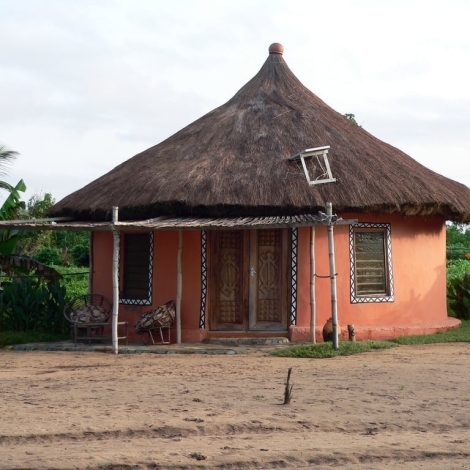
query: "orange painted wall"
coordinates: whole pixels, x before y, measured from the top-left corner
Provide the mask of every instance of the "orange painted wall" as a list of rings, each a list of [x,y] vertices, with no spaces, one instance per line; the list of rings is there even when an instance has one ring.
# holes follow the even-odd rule
[[[340,214],[345,219],[356,219],[360,222],[391,223],[392,245],[392,256],[395,302],[351,304],[350,298],[350,277],[349,226],[338,226],[334,227],[335,255],[337,279],[338,322],[344,328],[348,323],[356,326],[399,325],[409,325],[426,324],[443,321],[447,318],[445,251],[446,234],[444,221],[440,218],[401,217],[397,215],[387,216],[356,214]],[[300,228],[299,232],[298,297],[298,326],[309,326],[310,319],[310,228]],[[317,278],[315,288],[317,312],[317,325],[322,326],[331,315],[331,303],[330,278]],[[329,275],[328,243],[326,227],[316,227],[315,247],[316,271],[318,275]]]
[[[174,231],[156,232],[154,234],[154,265],[152,297],[152,305],[140,306],[119,304],[119,320],[129,322],[130,340],[140,341],[141,337],[134,334],[132,328],[139,316],[145,311],[156,307],[168,301],[176,299],[178,232]],[[185,337],[192,334],[184,330],[195,330],[199,336],[199,320],[201,296],[201,234],[197,231],[184,231],[183,236],[183,245],[182,262],[183,284],[181,307],[182,337],[184,342]],[[100,293],[112,298],[112,234],[108,232],[93,232],[93,271],[92,284],[93,292]],[[172,334],[174,342],[176,328],[173,328]]]
[[[358,327],[391,327],[403,325],[417,325],[443,322],[447,317],[446,292],[445,247],[446,234],[444,220],[436,217],[424,218],[412,217],[404,218],[398,215],[383,216],[366,214],[340,214],[345,219],[357,219],[361,222],[391,223],[394,288],[395,302],[352,304],[350,300],[350,277],[349,226],[335,226],[334,230],[337,282],[338,320],[343,329],[351,323]],[[129,321],[131,334],[130,340],[140,341],[142,337],[133,335],[133,325],[141,313],[176,298],[178,231],[160,232],[156,231],[154,235],[154,272],[152,306],[119,305],[119,319]],[[183,288],[181,309],[183,342],[200,342],[209,332],[199,329],[201,294],[201,233],[197,231],[184,231],[183,236]],[[298,228],[298,268],[297,327],[304,330],[297,335],[297,339],[308,339],[308,329],[310,321],[310,228]],[[92,280],[93,292],[102,293],[112,298],[112,234],[108,232],[94,232],[93,237],[93,250],[94,268]],[[315,292],[317,315],[316,327],[322,327],[331,314],[330,278],[316,278]],[[319,276],[329,276],[329,265],[326,227],[315,227],[315,245],[316,271]],[[175,327],[173,329],[171,341],[175,341]]]

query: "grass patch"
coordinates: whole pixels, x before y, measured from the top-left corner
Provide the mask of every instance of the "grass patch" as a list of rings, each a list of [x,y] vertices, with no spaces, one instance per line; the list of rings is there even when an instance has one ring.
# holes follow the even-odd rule
[[[428,335],[404,336],[398,337],[390,341],[359,341],[355,342],[343,341],[339,343],[339,350],[335,351],[331,342],[312,344],[303,344],[277,350],[270,353],[275,356],[286,357],[313,358],[327,358],[337,356],[342,356],[362,353],[378,349],[385,349],[401,345],[411,345],[441,343],[462,342],[470,342],[470,320],[462,320],[461,325],[457,328],[446,331]]]
[[[0,348],[10,345],[19,344],[24,344],[38,342],[48,342],[59,341],[68,338],[68,336],[61,335],[57,335],[46,333],[42,333],[31,331],[27,332],[0,332]]]
[[[462,320],[461,325],[457,328],[429,335],[401,336],[391,340],[395,343],[403,345],[425,344],[459,342],[470,342],[470,320]]]
[[[277,350],[272,352],[273,355],[283,357],[317,358],[328,358],[338,356],[350,355],[367,352],[372,350],[393,348],[398,345],[390,342],[380,341],[360,341],[356,342],[344,341],[339,343],[339,348],[336,352],[333,347],[333,344],[330,342],[314,344],[303,344]]]

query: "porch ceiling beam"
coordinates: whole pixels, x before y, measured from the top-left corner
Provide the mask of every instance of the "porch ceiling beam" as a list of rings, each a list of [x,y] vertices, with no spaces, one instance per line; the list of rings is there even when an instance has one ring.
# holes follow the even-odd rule
[[[268,218],[249,218],[249,222],[238,219],[205,219],[201,222],[194,219],[167,219],[157,222],[138,221],[122,222],[118,222],[114,224],[111,222],[76,222],[36,223],[14,223],[17,221],[1,221],[0,228],[5,229],[16,229],[32,231],[56,230],[77,231],[112,231],[114,227],[118,227],[123,230],[135,231],[178,230],[224,230],[231,229],[236,230],[249,229],[272,228],[307,227],[316,226],[328,226],[328,221],[299,220],[295,221],[283,221],[275,220],[270,223],[263,220]],[[339,219],[334,222],[334,225],[355,225],[358,219]]]

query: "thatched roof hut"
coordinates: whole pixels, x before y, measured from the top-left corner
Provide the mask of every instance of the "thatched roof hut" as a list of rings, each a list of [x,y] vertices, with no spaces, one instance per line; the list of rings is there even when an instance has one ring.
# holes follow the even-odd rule
[[[266,61],[257,75],[238,91],[232,99],[189,125],[164,141],[140,153],[56,204],[49,213],[54,216],[71,216],[83,220],[110,220],[112,206],[119,206],[121,220],[147,219],[161,215],[228,216],[292,215],[323,210],[327,201],[331,201],[336,212],[399,213],[405,215],[439,215],[449,220],[470,222],[470,188],[431,171],[398,149],[374,137],[364,129],[331,108],[302,84],[289,69],[282,55],[282,45],[272,45]],[[335,183],[309,186],[298,162],[288,159],[304,149],[330,145],[329,159]]]

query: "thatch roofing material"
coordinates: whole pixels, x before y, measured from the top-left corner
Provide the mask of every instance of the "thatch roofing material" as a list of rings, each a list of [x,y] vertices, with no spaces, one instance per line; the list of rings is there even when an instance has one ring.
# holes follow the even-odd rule
[[[230,100],[157,145],[135,156],[88,185],[63,199],[51,209],[50,215],[71,216],[86,220],[111,220],[111,206],[118,206],[121,220],[142,219],[165,215],[192,215],[212,217],[291,215],[322,210],[328,200],[337,212],[377,212],[424,216],[438,215],[450,220],[470,221],[470,189],[428,169],[394,147],[381,141],[331,108],[301,84],[290,70],[279,52],[272,52],[257,75]],[[297,163],[288,158],[304,149],[330,145],[329,159],[333,176],[339,181],[310,187]]]

